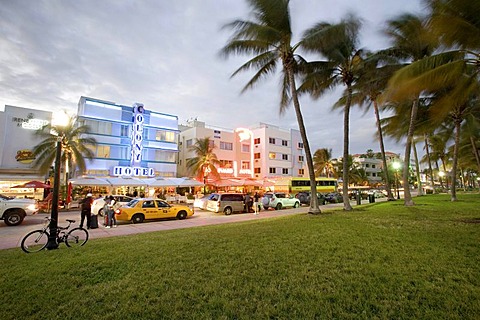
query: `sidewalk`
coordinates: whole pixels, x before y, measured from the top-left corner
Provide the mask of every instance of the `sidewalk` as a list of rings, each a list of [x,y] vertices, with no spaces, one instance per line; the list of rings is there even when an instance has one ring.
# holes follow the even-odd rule
[[[226,216],[221,213],[216,213],[195,209],[195,215],[184,220],[156,220],[138,224],[134,224],[130,222],[124,221],[119,222],[118,227],[107,229],[101,226],[99,220],[99,228],[89,230],[89,240],[93,239],[142,233],[178,229],[238,222],[262,219],[308,212],[308,207],[304,206],[294,209],[289,209],[261,211],[259,215],[242,213]],[[12,248],[19,248],[22,239],[28,232],[42,228],[45,218],[50,216],[48,213],[41,213],[36,215],[27,217],[21,225],[13,227],[9,227],[0,221],[0,250]],[[80,221],[80,211],[59,212],[59,226],[67,225],[66,219],[71,219],[76,221],[73,226],[78,226]],[[335,208],[343,207],[342,203],[319,206],[322,212],[331,210]],[[375,201],[386,201],[386,198],[380,198]],[[352,201],[352,207],[356,207],[356,202]],[[369,202],[364,200],[361,204],[366,204]]]

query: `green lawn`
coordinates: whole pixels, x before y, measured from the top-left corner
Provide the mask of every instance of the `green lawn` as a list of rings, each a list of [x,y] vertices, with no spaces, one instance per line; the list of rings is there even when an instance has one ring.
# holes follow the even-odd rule
[[[305,214],[226,225],[202,227],[89,241],[85,247],[74,250],[63,246],[58,250],[27,254],[18,249],[0,251],[0,287],[2,302],[0,319],[480,319],[480,195],[459,195],[459,202],[451,203],[448,195],[437,195],[415,198],[416,206],[408,209],[399,201],[362,206],[351,212],[335,211],[316,216]]]

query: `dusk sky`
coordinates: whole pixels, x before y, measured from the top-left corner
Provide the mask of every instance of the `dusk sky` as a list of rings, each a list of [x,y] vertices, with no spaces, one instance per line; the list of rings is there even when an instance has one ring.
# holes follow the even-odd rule
[[[76,112],[79,99],[84,96],[110,101],[124,105],[131,105],[136,102],[143,103],[147,109],[178,116],[179,124],[184,124],[188,119],[195,118],[212,126],[230,129],[253,126],[261,122],[285,128],[298,128],[293,106],[284,115],[279,115],[279,76],[274,76],[241,95],[241,90],[253,74],[248,72],[230,79],[231,74],[251,57],[241,56],[224,59],[218,54],[231,35],[231,31],[222,30],[222,26],[238,18],[249,19],[249,9],[245,0],[178,0],[174,1],[138,0],[0,0],[0,111],[7,105],[55,111],[63,109]],[[419,13],[423,7],[421,0],[292,0],[290,4],[294,41],[298,40],[303,31],[321,21],[338,22],[349,13],[354,13],[363,20],[361,47],[372,51],[387,47],[389,43],[381,32],[386,20],[407,12]],[[343,114],[330,110],[343,88],[339,89],[315,101],[303,96],[300,101],[312,152],[319,148],[332,148],[334,157],[341,156],[343,145]],[[375,137],[375,124],[373,111],[365,113],[354,106],[351,116],[351,132],[350,153],[363,153],[368,149],[380,151]],[[386,150],[403,154],[405,147],[386,140]],[[312,55],[303,55],[308,60],[319,59]]]

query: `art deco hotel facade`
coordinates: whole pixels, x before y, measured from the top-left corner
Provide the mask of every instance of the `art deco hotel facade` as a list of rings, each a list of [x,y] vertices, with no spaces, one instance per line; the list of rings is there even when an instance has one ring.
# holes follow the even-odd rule
[[[95,138],[98,143],[93,149],[95,155],[93,161],[87,161],[87,170],[83,175],[98,176],[130,176],[142,178],[155,176],[172,177],[191,176],[186,167],[186,160],[194,156],[189,147],[198,139],[208,137],[213,141],[215,147],[214,151],[221,163],[218,170],[223,178],[244,177],[263,179],[267,177],[306,176],[303,144],[298,130],[286,129],[262,123],[256,125],[246,124],[245,128],[229,129],[210,126],[203,122],[195,120],[179,125],[177,116],[151,110],[156,106],[148,106],[138,103],[129,106],[93,98],[81,97],[78,104],[77,117],[79,124],[87,124],[90,129],[88,136]],[[31,180],[45,180],[32,165],[34,158],[32,148],[40,142],[34,135],[35,130],[52,121],[52,112],[28,108],[5,106],[5,110],[0,115],[0,193],[13,192],[9,187]],[[81,174],[77,173],[70,173],[72,179]]]

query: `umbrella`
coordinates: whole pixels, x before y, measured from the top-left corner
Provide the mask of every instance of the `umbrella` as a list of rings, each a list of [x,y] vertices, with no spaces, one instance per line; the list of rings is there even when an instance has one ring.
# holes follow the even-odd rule
[[[168,178],[168,180],[171,180],[174,184],[174,186],[179,187],[190,187],[203,186],[204,184],[196,180],[192,179],[188,177],[183,177],[181,178]]]
[[[11,188],[43,188],[47,189],[51,188],[51,185],[34,180],[32,181],[31,181],[21,185],[14,186]]]
[[[130,177],[108,177],[106,180],[113,186],[147,186],[147,182],[141,179]]]
[[[93,186],[111,186],[110,182],[109,182],[105,179],[100,178],[93,176],[83,176],[85,177],[80,177],[76,179],[69,181],[74,185]]]
[[[176,186],[176,183],[173,181],[169,179],[166,179],[162,177],[158,177],[154,178],[144,179],[144,180],[147,184],[148,187],[172,187]]]
[[[207,183],[218,187],[238,186],[243,186],[243,183],[240,181],[236,181],[232,179],[222,179],[218,180],[208,180]]]

